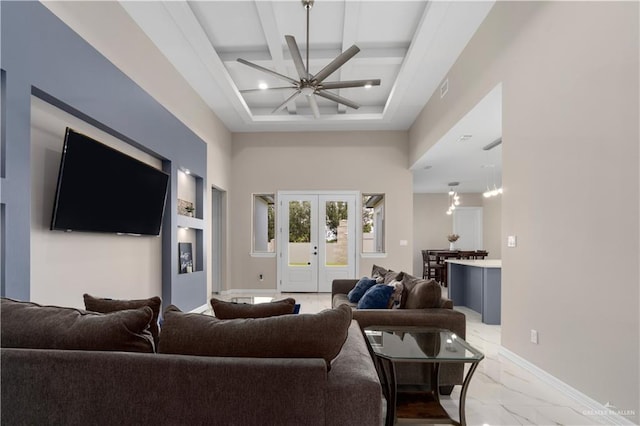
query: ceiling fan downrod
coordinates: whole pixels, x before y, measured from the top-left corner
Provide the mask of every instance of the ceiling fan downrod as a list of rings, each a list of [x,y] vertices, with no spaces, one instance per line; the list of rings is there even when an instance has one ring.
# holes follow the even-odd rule
[[[302,0],[303,6],[306,11],[306,68],[307,78],[311,77],[310,76],[309,69],[309,50],[310,52],[309,43],[309,37],[310,15],[310,11],[314,4],[314,0]]]

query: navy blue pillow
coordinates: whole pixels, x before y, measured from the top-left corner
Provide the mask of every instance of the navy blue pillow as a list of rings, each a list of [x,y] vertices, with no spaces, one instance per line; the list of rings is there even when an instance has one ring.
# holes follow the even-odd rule
[[[394,291],[394,287],[383,284],[376,284],[367,291],[360,300],[357,305],[357,309],[387,309],[389,304],[390,299]]]
[[[367,277],[362,277],[358,282],[352,290],[348,293],[347,297],[351,303],[358,303],[363,296],[366,292],[368,290],[376,284],[376,279],[370,279]]]

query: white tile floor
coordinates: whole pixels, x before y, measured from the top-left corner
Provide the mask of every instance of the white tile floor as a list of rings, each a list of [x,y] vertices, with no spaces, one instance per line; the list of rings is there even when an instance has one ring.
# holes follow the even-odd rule
[[[466,341],[485,354],[471,381],[466,400],[466,417],[468,425],[586,425],[608,424],[604,417],[583,414],[590,410],[544,382],[528,371],[499,355],[500,343],[500,326],[483,324],[479,314],[465,307],[460,307],[456,309],[466,314],[467,321]],[[272,294],[259,294],[259,296],[270,296],[276,298],[293,297],[301,306],[301,313],[315,313],[331,307],[331,294],[277,293]],[[458,419],[458,410],[460,386],[456,386],[450,397],[442,397],[443,405],[454,419]],[[213,295],[221,299],[228,300],[239,294]],[[421,424],[411,420],[410,424]],[[409,422],[401,420],[399,423]]]

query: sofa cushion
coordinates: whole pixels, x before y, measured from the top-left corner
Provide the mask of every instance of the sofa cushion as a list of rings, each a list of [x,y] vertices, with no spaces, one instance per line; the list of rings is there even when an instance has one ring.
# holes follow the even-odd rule
[[[351,291],[347,294],[348,300],[352,303],[358,303],[364,294],[372,287],[376,284],[376,279],[371,279],[367,277],[364,277],[359,280]]]
[[[417,280],[410,288],[407,292],[404,304],[404,309],[415,309],[436,308],[440,307],[441,301],[441,289],[439,284],[432,279],[430,280]]]
[[[161,298],[156,296],[146,299],[122,300],[103,298],[97,298],[87,294],[83,294],[85,310],[102,313],[109,313],[122,310],[135,309],[147,306],[152,309],[153,315],[152,319],[149,328],[153,338],[156,349],[159,342],[159,328],[158,323],[161,306]]]
[[[78,309],[52,306],[43,306],[35,303],[18,301],[2,298],[0,311],[1,319],[0,346],[16,348],[82,350],[139,352],[154,353],[153,339],[149,330],[149,325],[153,317],[153,312],[148,306],[105,314],[83,311]]]
[[[272,317],[222,320],[208,315],[192,313],[184,313],[174,306],[170,306],[165,310],[159,350],[160,353],[205,356],[273,358],[323,358],[329,369],[331,362],[339,353],[347,337],[347,331],[352,319],[352,312],[350,306],[342,305],[334,309],[328,309],[316,314],[285,315]]]
[[[292,298],[288,298],[271,302],[254,304],[230,302],[212,298],[210,302],[216,318],[221,319],[252,318],[262,318],[290,314],[294,313],[296,300]]]
[[[388,308],[389,302],[395,288],[385,284],[376,284],[367,291],[357,304],[357,309],[384,309]]]

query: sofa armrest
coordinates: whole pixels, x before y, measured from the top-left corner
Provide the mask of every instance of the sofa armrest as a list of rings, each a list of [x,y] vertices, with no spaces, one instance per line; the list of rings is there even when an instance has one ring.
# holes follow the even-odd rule
[[[440,301],[440,306],[438,307],[445,309],[453,309],[453,301],[450,299],[442,298]]]
[[[348,294],[349,291],[354,288],[358,281],[358,279],[334,279],[332,282],[332,291],[331,295],[332,301],[335,294]]]

